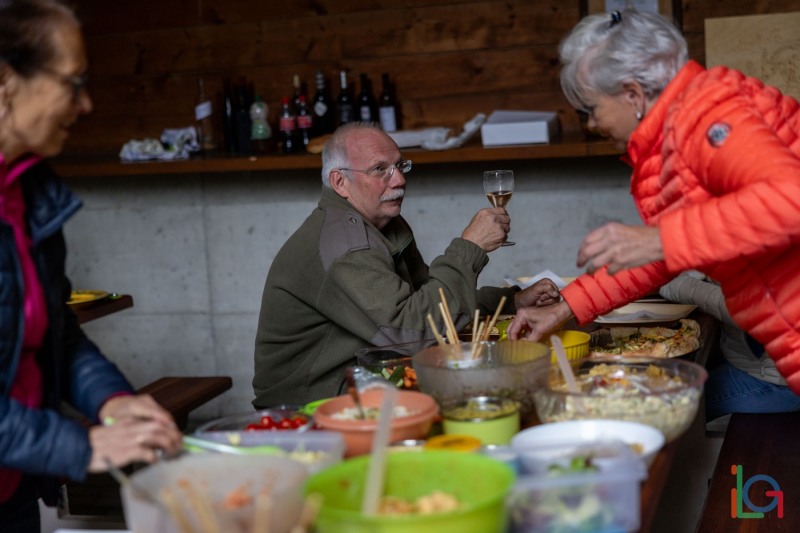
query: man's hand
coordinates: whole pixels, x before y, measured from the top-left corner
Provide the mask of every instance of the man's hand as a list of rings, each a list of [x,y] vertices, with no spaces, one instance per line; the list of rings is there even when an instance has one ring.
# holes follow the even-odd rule
[[[523,339],[533,341],[539,341],[547,334],[557,329],[573,315],[565,301],[545,307],[528,307],[517,309],[516,316],[508,328],[507,333],[510,340]]]
[[[514,296],[516,309],[532,306],[539,307],[552,305],[560,301],[560,293],[556,285],[549,279],[545,278],[538,281],[531,286],[523,290],[516,292]]]
[[[581,244],[578,255],[577,264],[580,268],[587,264],[587,272],[592,273],[607,265],[609,274],[614,274],[621,270],[652,263],[663,259],[663,252],[659,229],[652,226],[629,226],[618,223],[609,223],[587,234]]]
[[[490,252],[500,247],[505,240],[510,229],[510,217],[505,209],[500,207],[481,209],[475,214],[467,228],[463,232],[461,237],[476,244],[487,252]]]

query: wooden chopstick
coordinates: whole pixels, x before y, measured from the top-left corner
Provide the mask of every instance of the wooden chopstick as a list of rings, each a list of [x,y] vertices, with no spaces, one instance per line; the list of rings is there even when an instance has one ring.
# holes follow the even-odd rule
[[[439,304],[439,309],[445,325],[446,331],[446,336],[448,341],[452,344],[457,344],[457,335],[455,332],[454,326],[452,324],[448,312],[441,301]],[[456,339],[456,341],[453,340]]]
[[[430,326],[439,346],[443,346],[446,344],[444,339],[439,332],[437,327],[431,314],[429,312],[427,315],[427,319]]]
[[[502,296],[494,314],[488,326],[484,331],[484,338],[481,340],[488,340],[491,331],[494,326],[501,311],[507,299],[506,296]]]
[[[255,506],[255,512],[252,533],[269,533],[271,526],[271,512],[272,508],[271,491],[264,488],[256,495]]]
[[[458,336],[457,331],[455,325],[452,320],[452,318],[443,288],[439,287],[439,292],[443,309],[442,313],[448,328],[450,340],[451,344],[458,344]]]
[[[298,523],[291,529],[290,533],[306,533],[308,529],[314,522],[323,502],[323,498],[321,494],[317,493],[312,493],[306,497],[302,511]]]
[[[178,502],[172,490],[164,487],[161,492],[161,499],[173,518],[181,533],[193,533],[192,524]]]
[[[210,499],[204,491],[197,490],[191,484],[187,483],[182,487],[189,497],[190,506],[194,509],[200,522],[200,530],[205,533],[221,533],[220,527],[216,520]]]

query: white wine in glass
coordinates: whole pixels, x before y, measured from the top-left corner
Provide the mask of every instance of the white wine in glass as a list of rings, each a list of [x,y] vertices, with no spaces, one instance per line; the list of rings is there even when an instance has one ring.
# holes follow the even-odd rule
[[[506,207],[510,201],[514,187],[514,175],[512,170],[493,170],[484,172],[484,191],[491,205],[495,207]],[[510,241],[505,241],[501,246],[511,246],[516,244]]]

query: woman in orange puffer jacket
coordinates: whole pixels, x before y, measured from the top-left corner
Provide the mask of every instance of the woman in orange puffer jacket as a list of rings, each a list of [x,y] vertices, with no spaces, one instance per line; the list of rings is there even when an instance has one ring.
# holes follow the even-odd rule
[[[569,101],[589,114],[589,126],[627,146],[628,161],[633,167],[631,191],[645,226],[606,225],[589,233],[581,244],[577,263],[588,270],[562,291],[564,301],[549,307],[519,311],[509,330],[509,337],[537,340],[573,316],[582,324],[653,291],[683,271],[692,269],[701,271],[721,284],[728,309],[735,322],[766,347],[793,392],[800,393],[800,107],[795,99],[725,66],[708,70],[688,59],[686,43],[678,30],[662,16],[629,11],[587,16],[561,44],[562,86]]]

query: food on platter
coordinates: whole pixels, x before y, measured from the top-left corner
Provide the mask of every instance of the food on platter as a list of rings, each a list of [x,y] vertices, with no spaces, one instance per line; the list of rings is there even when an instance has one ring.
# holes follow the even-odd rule
[[[431,493],[420,497],[413,501],[394,496],[382,496],[379,506],[378,515],[401,515],[424,514],[442,513],[456,510],[459,506],[459,502],[453,495],[440,491],[435,491]]]
[[[684,355],[696,350],[700,347],[700,328],[698,323],[691,319],[680,319],[680,328],[656,327],[609,327],[611,342],[600,345],[591,346],[589,356],[621,355],[626,356],[643,356],[659,358],[669,358]]]

